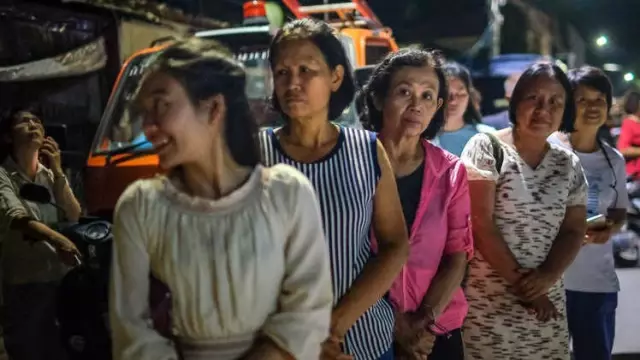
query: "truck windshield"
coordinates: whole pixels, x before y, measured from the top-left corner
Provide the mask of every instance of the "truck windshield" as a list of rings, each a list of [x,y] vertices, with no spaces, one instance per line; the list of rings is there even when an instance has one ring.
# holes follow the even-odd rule
[[[147,141],[142,128],[142,119],[130,111],[130,104],[146,67],[150,64],[155,53],[139,54],[127,64],[115,87],[104,113],[93,144],[93,155],[104,155],[122,152],[132,153],[141,152],[149,152],[152,147]],[[226,41],[220,41],[232,49],[236,58],[244,64],[247,76],[246,94],[253,114],[260,128],[282,126],[284,122],[280,116],[271,109],[268,100],[273,91],[273,83],[268,58],[268,42],[251,46],[232,46]],[[351,105],[336,122],[344,126],[360,126],[355,113],[355,106]]]

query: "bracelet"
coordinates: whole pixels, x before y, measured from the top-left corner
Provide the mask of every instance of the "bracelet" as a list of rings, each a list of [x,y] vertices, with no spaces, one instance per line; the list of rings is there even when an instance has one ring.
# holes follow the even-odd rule
[[[423,305],[423,310],[425,311],[427,316],[430,320],[430,322],[435,322],[437,316],[436,312],[433,307],[429,305],[425,305],[424,307]]]
[[[54,175],[54,183],[58,182],[56,181],[65,180],[65,182],[67,178],[65,174],[64,173],[60,175]]]

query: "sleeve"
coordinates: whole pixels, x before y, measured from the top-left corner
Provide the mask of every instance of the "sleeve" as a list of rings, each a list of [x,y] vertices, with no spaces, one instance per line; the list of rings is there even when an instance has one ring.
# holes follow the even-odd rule
[[[627,177],[625,163],[623,156],[619,153],[615,151],[612,151],[613,154],[610,156],[613,163],[615,179],[616,185],[615,186],[617,194],[617,200],[615,204],[614,203],[614,208],[619,209],[627,209],[629,206],[629,198],[626,186],[626,179]]]
[[[285,274],[281,287],[278,311],[270,316],[262,328],[262,332],[296,359],[317,359],[320,355],[321,345],[329,335],[333,299],[329,256],[323,231],[319,207],[312,185],[304,178],[300,185],[291,218],[292,226],[285,248]]]
[[[136,183],[128,188],[119,200],[115,210],[114,221],[114,241],[110,285],[110,315],[113,344],[113,360],[178,360],[177,353],[169,340],[164,338],[153,329],[148,302],[149,294],[149,279],[150,265],[149,256],[144,243],[145,233],[142,220],[144,207],[142,199],[144,194]]]
[[[466,145],[461,155],[461,158],[467,169],[468,180],[472,181],[479,180],[486,180],[495,182],[499,177],[498,171],[496,169],[496,160],[493,155],[493,150],[491,141],[487,135],[481,134],[475,134]]]
[[[620,135],[617,141],[617,147],[619,150],[623,150],[632,146],[631,142],[635,128],[635,121],[628,119],[623,119],[620,131]]]
[[[567,207],[578,206],[586,206],[587,200],[587,182],[585,174],[583,168],[579,159],[575,155],[571,154],[572,158],[573,175],[571,179],[571,183],[568,196],[567,203]]]
[[[10,230],[11,224],[15,219],[17,219],[29,216],[29,212],[24,206],[15,190],[12,182],[5,170],[0,168],[0,238]]]
[[[445,254],[450,254],[462,252],[466,252],[468,260],[473,257],[473,238],[471,228],[470,212],[471,212],[468,182],[466,168],[460,163],[452,170],[453,184],[453,193],[447,209],[448,230],[447,235],[447,239],[444,250]]]

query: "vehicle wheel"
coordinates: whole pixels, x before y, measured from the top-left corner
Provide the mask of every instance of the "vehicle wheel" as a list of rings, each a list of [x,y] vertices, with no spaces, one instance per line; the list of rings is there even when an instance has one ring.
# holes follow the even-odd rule
[[[637,267],[640,253],[640,249],[636,246],[625,250],[616,252],[614,256],[616,267],[623,268]]]

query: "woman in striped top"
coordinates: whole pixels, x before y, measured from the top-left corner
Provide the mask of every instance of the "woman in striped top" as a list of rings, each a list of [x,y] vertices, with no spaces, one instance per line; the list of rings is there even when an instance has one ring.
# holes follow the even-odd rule
[[[330,338],[324,343],[322,359],[355,359],[360,360],[393,359],[392,342],[394,323],[393,310],[385,295],[404,264],[408,254],[407,233],[393,173],[385,151],[374,133],[336,126],[330,121],[337,118],[353,99],[355,88],[348,59],[341,43],[327,24],[310,18],[287,23],[274,38],[270,51],[270,61],[274,76],[275,87],[273,105],[284,117],[286,125],[278,129],[270,129],[261,133],[260,138],[265,164],[285,163],[298,169],[310,179],[320,203],[324,230],[330,254],[333,279],[334,301]],[[372,259],[369,235],[372,228],[381,247],[378,255]]]

